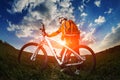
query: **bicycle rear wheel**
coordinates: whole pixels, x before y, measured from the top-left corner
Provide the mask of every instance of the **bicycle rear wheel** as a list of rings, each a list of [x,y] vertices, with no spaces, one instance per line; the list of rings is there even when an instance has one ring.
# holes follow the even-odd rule
[[[18,56],[18,60],[20,64],[21,63],[23,65],[33,68],[38,68],[39,67],[41,69],[45,68],[47,64],[47,52],[45,50],[42,46],[38,46],[38,43],[31,42],[26,44],[20,49]],[[28,50],[29,51],[30,50],[30,52],[26,52],[25,53],[25,49],[27,51]],[[34,53],[36,52],[36,55],[33,56],[33,52]],[[36,57],[34,59],[31,57]],[[30,53],[31,51],[32,51],[32,53]]]
[[[87,75],[92,72],[93,72],[94,69],[95,71],[96,63],[96,59],[94,51],[89,47],[84,45],[80,45],[79,48],[79,55],[83,55],[82,56],[83,59],[84,57],[85,61],[83,61],[83,63],[79,65],[75,66],[71,66],[69,67],[72,72],[76,72],[74,71],[79,69],[80,72],[78,72],[82,75]],[[82,60],[77,58],[73,53],[72,56],[71,54],[69,61],[71,58],[71,62],[69,63],[73,62],[71,63],[81,62]]]

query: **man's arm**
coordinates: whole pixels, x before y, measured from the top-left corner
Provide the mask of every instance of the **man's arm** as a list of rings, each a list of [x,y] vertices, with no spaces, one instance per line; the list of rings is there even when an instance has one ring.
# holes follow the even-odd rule
[[[50,34],[47,34],[48,37],[52,37],[58,35],[61,31],[61,26],[58,30]]]
[[[47,35],[48,37],[52,37],[57,35],[61,32],[59,31],[59,30],[52,33]]]

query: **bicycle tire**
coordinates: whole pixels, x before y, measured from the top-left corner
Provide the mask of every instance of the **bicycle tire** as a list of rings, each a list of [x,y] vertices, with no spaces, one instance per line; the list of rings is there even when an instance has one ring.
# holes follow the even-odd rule
[[[79,45],[79,49],[84,49],[90,53],[90,55],[85,55],[83,56],[87,59],[81,64],[76,66],[71,66],[67,67],[70,69],[70,72],[74,73],[76,69],[78,69],[79,66],[80,74],[83,75],[87,75],[94,71],[96,66],[96,56],[93,50],[89,47],[85,45]],[[80,59],[79,60],[74,56],[74,60],[72,59],[73,62],[71,63],[78,62]],[[75,60],[77,59],[77,61]],[[81,53],[80,52],[80,54],[81,54]],[[88,63],[89,63],[89,64],[88,65]],[[90,65],[90,63],[91,63],[91,64]]]
[[[92,59],[93,63],[92,67],[90,71],[91,73],[94,69],[95,71],[96,65],[96,56],[93,50],[89,47],[85,45],[80,45],[79,48],[83,48],[89,51],[91,54]],[[88,56],[89,56],[89,55],[88,54]]]
[[[35,61],[32,62],[32,61],[24,62],[25,64],[33,64],[34,63],[34,65],[32,65],[32,66],[30,65],[31,67],[33,67],[39,64],[39,62],[41,62],[41,64],[39,65],[40,69],[43,69],[46,68],[47,65],[47,60],[49,59],[47,58],[47,52],[45,51],[44,47],[40,46],[38,48],[40,48],[38,49],[39,51],[38,52],[41,50],[43,52],[43,55],[38,55],[36,56],[37,57],[37,61],[36,62]],[[37,47],[39,44],[34,42],[30,42],[24,45],[23,45],[23,47],[21,47],[21,48],[18,55],[18,61],[19,63],[23,63],[22,61],[22,55],[26,53],[25,58],[28,56],[31,56],[32,55],[32,53],[28,53],[23,51],[27,48],[31,46]],[[40,61],[41,57],[43,60]],[[27,61],[27,60],[23,60],[23,61]],[[24,57],[24,56],[23,56]],[[42,62],[41,61],[42,61]]]

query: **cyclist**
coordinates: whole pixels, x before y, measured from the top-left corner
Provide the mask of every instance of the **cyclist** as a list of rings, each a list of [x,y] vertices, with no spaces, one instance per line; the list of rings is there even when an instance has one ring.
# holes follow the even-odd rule
[[[66,19],[68,18],[63,17],[59,17],[58,19],[60,24],[60,26],[58,30],[50,34],[47,34],[48,37],[52,37],[58,35],[60,33],[62,33],[61,39],[65,41],[67,46],[69,47],[78,53],[79,53],[79,47],[78,49],[79,44],[80,32],[78,28],[75,23],[71,20]],[[70,56],[71,52],[69,51],[67,51],[66,60],[68,60]],[[61,53],[61,57],[63,54],[62,54],[64,50],[64,48]]]

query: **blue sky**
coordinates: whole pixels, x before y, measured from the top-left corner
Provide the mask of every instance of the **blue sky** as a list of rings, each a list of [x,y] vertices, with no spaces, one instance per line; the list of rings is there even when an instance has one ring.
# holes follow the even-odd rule
[[[88,45],[94,50],[97,52],[117,45],[120,45],[120,0],[0,0],[0,40],[6,41],[7,42],[13,46],[19,49],[24,44],[29,41],[32,41],[39,40],[40,35],[39,26],[40,28],[40,24],[41,20],[44,24],[45,22],[46,30],[49,34],[50,33],[58,29],[59,27],[59,25],[57,21],[57,18],[60,16],[66,17],[75,21],[78,27],[81,31],[81,35],[80,36],[82,37],[81,42]]]

